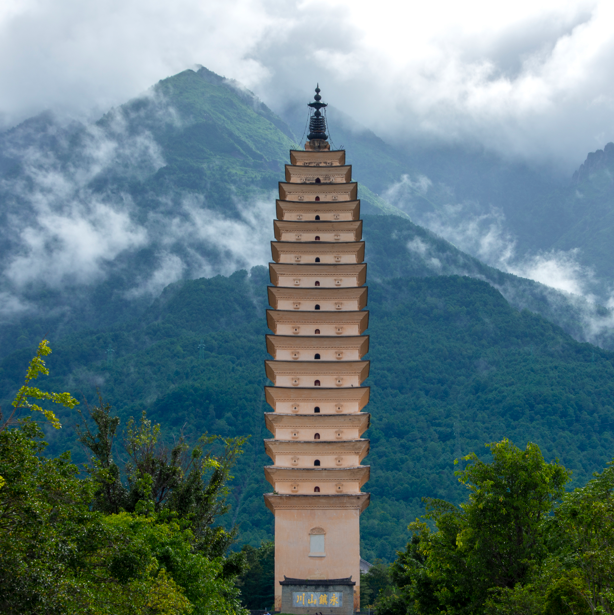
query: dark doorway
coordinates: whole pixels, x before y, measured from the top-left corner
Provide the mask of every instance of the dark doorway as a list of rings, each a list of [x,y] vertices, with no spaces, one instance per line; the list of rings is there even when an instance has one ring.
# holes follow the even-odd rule
[[[320,257],[316,257],[315,260],[316,263],[319,263],[320,261]]]
[[[320,435],[321,434],[317,433],[315,434],[314,435],[314,440],[318,440],[320,439]]]
[[[316,178],[315,182],[316,184],[320,184],[321,182],[320,178]]]
[[[320,465],[320,460],[316,460],[318,459],[314,460],[314,466],[320,466],[321,464]]]
[[[315,241],[320,241],[320,236],[315,236]]]
[[[320,334],[320,330],[318,329],[316,329],[314,333],[315,334]]]
[[[321,386],[320,380],[315,380],[314,382],[314,386]]]
[[[314,357],[315,360],[319,360],[321,358],[319,353],[316,353]]]
[[[320,197],[318,196],[316,196],[315,199],[315,201],[320,201]]]
[[[316,215],[315,218],[316,221],[319,221],[320,220],[320,216],[318,215]]]
[[[320,407],[316,407],[318,406],[314,407],[314,413],[320,413]]]
[[[315,285],[316,287],[320,286],[320,282],[319,281],[315,281]]]
[[[315,305],[315,310],[320,310],[320,305],[318,304]]]
[[[320,488],[317,486],[314,487],[314,492],[320,493],[318,492],[320,492]]]

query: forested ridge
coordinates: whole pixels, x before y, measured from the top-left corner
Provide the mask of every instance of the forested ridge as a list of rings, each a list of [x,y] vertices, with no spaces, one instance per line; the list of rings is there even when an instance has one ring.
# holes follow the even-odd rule
[[[363,557],[390,561],[408,536],[407,527],[423,510],[421,498],[429,496],[458,501],[463,492],[452,473],[454,459],[507,436],[516,443],[531,441],[539,445],[548,460],[557,457],[573,473],[572,486],[579,486],[611,459],[614,422],[614,354],[576,341],[540,316],[513,308],[487,283],[460,276],[400,279],[369,284],[371,374],[366,384],[371,386],[371,452],[367,460],[373,469],[367,488],[373,495],[373,502],[362,518]],[[169,433],[197,435],[207,432],[224,436],[251,436],[235,470],[228,521],[239,523],[239,542],[257,544],[272,536],[273,517],[263,504],[262,494],[270,489],[261,468],[270,462],[263,452],[265,402],[263,396],[265,347],[266,269],[257,268],[229,276],[180,282],[168,288],[137,321],[115,329],[85,332],[54,341],[49,386],[94,398],[98,387],[123,421],[144,411]],[[21,368],[32,351],[24,349],[4,359],[0,366],[1,399],[7,400],[21,377]],[[71,438],[74,413],[59,413],[65,429],[47,434],[53,452],[72,446],[76,461],[83,454]]]

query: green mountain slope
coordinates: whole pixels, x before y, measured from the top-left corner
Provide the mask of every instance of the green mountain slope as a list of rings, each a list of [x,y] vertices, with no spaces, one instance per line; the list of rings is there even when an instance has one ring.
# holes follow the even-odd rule
[[[614,420],[614,354],[577,342],[538,315],[515,310],[486,282],[455,276],[370,281],[371,348],[372,426],[370,431],[372,479],[368,486],[374,501],[363,517],[363,556],[390,559],[407,538],[405,525],[421,512],[421,497],[430,496],[456,500],[463,495],[453,476],[453,459],[472,450],[483,453],[483,443],[507,436],[519,444],[535,440],[548,458],[556,456],[573,472],[578,485],[608,461],[612,452]],[[168,288],[141,318],[122,327],[82,333],[51,341],[54,351],[48,362],[53,375],[44,386],[93,397],[97,386],[123,419],[147,410],[152,419],[195,438],[203,432],[252,436],[235,474],[232,518],[241,524],[241,541],[255,543],[272,535],[272,518],[261,497],[268,488],[261,467],[269,462],[263,451],[265,401],[263,397],[265,346],[266,269],[258,267],[251,272],[178,283]],[[4,405],[18,385],[32,349],[13,354],[0,363],[0,399]],[[74,446],[75,414],[62,414],[65,429],[48,435],[55,452],[72,445],[76,457],[83,460],[83,452]]]
[[[550,246],[560,250],[580,249],[579,257],[582,263],[593,269],[598,276],[608,281],[611,285],[614,281],[614,272],[612,265],[614,258],[614,143],[608,143],[603,149],[589,154],[585,162],[576,172],[570,185],[552,196],[547,206],[554,220],[559,220],[560,232]]]

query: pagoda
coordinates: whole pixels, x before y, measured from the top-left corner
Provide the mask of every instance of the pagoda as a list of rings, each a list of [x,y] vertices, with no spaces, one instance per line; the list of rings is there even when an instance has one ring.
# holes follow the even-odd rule
[[[369,478],[369,467],[360,464],[369,452],[369,440],[360,437],[369,427],[370,415],[362,411],[369,400],[369,388],[361,386],[369,373],[369,361],[362,360],[369,350],[368,323],[365,251],[356,182],[352,182],[351,165],[346,165],[345,150],[331,150],[319,87],[310,106],[310,130],[304,150],[290,151],[290,164],[285,166],[285,180],[279,184],[270,273],[268,327],[274,334],[266,336],[267,352],[274,358],[265,362],[266,376],[274,385],[265,387],[266,399],[274,411],[265,414],[266,427],[274,437],[265,441],[265,449],[274,464],[265,468],[265,475],[274,491],[265,495],[265,503],[275,516],[275,610],[291,613],[349,614],[359,609],[360,559],[360,516],[369,504],[369,494],[360,490]]]

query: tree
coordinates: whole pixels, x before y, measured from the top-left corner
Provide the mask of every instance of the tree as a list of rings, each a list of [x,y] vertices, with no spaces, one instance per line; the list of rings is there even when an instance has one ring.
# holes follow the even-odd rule
[[[470,492],[468,501],[458,507],[442,500],[426,499],[427,513],[424,518],[409,525],[419,541],[410,543],[393,568],[396,579],[403,581],[404,601],[409,609],[414,603],[420,613],[476,614],[484,612],[486,601],[493,591],[511,589],[528,581],[534,568],[542,563],[548,554],[545,542],[544,519],[562,496],[570,474],[557,462],[546,463],[537,445],[529,443],[523,452],[507,440],[488,445],[493,461],[484,463],[474,453],[464,458],[468,465],[465,470],[455,473]],[[432,530],[429,522],[434,523],[437,531]]]
[[[119,472],[113,473],[112,447],[103,438],[115,433],[118,424],[109,413],[100,414],[105,436],[92,436],[91,442],[102,460],[96,459],[92,476],[81,477],[68,452],[56,458],[46,458],[42,431],[31,417],[19,417],[13,412],[0,431],[0,474],[6,479],[0,490],[0,610],[8,615],[25,615],[77,613],[96,615],[202,615],[213,612],[228,615],[243,613],[233,578],[241,557],[226,559],[216,554],[233,535],[213,527],[224,508],[225,489],[232,457],[239,449],[230,445],[226,458],[193,452],[187,466],[178,462],[154,465],[160,472],[146,472],[147,451],[155,451],[154,429],[144,418],[130,435],[134,456],[134,478],[129,489],[104,490],[106,483],[120,483]],[[28,399],[45,399],[73,407],[77,403],[67,394],[43,393],[29,386],[29,381],[40,373],[47,373],[40,358],[50,351],[45,342],[41,345],[12,407],[37,409]],[[154,477],[164,477],[168,467],[188,470],[180,481],[161,480],[154,484]],[[121,510],[117,503],[129,498],[136,489],[141,495],[131,511]],[[195,494],[191,505],[168,504],[176,493]],[[203,470],[209,466],[214,486],[209,489],[210,479],[202,490]],[[190,480],[206,494],[199,497],[195,486],[190,490],[183,484]],[[206,522],[195,517],[199,511],[207,512]],[[213,544],[203,546],[210,535]],[[207,506],[201,501],[209,497]]]
[[[91,453],[89,471],[97,485],[95,509],[108,513],[117,513],[121,511],[144,513],[157,513],[184,520],[194,535],[194,548],[200,553],[209,557],[221,557],[235,540],[236,528],[227,530],[216,523],[229,509],[227,498],[229,491],[228,483],[232,478],[230,473],[245,441],[242,437],[226,439],[204,434],[195,446],[190,447],[182,435],[170,446],[161,441],[160,425],[153,425],[144,412],[139,422],[130,419],[127,425],[124,447],[128,460],[123,469],[115,462],[114,451],[120,419],[111,415],[111,407],[99,397],[98,405],[88,410],[97,430],[93,432],[84,418],[79,430],[79,440]],[[231,556],[227,564],[228,573],[235,574],[240,558]]]
[[[274,603],[274,554],[275,550],[274,542],[261,542],[260,547],[256,548],[250,545],[244,545],[241,550],[246,560],[246,566],[237,579],[237,586],[241,589],[242,603],[247,609],[270,609]]]

